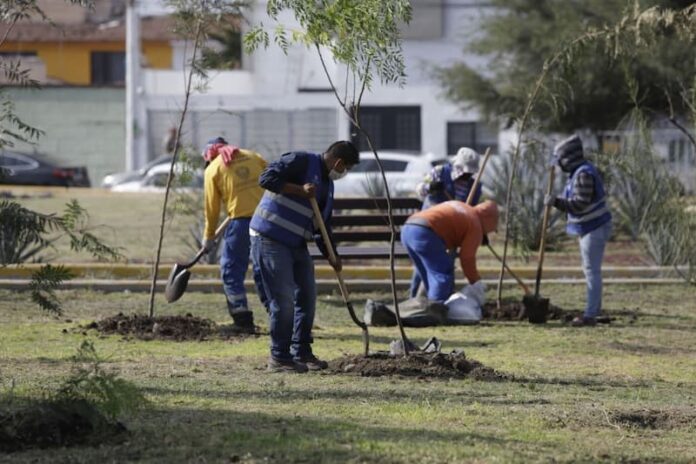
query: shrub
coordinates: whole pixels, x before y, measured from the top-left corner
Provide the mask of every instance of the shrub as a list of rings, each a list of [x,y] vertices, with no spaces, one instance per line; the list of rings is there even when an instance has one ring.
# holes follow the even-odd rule
[[[516,179],[511,196],[512,207],[509,215],[511,244],[527,258],[531,251],[538,250],[541,237],[541,226],[544,210],[544,198],[548,182],[548,173],[551,150],[545,144],[535,142],[525,145],[517,167]],[[483,180],[484,184],[490,191],[492,199],[501,207],[505,207],[508,180],[512,171],[511,153],[505,152],[492,162]],[[562,239],[565,237],[563,215],[560,211],[553,209],[550,217],[545,241],[547,249],[556,249],[560,247]],[[563,190],[564,180],[557,169],[554,190],[555,194]]]

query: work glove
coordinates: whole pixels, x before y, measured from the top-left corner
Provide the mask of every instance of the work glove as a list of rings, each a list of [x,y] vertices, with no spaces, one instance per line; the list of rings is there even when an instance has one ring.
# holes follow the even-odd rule
[[[430,183],[429,188],[430,193],[436,193],[440,192],[444,190],[444,183],[440,181],[434,181]]]
[[[544,206],[554,206],[556,197],[553,195],[552,195],[548,194],[550,195],[545,195],[544,200]]]
[[[206,253],[210,253],[215,247],[215,243],[216,243],[215,239],[205,239],[202,244],[202,248],[204,249]]]

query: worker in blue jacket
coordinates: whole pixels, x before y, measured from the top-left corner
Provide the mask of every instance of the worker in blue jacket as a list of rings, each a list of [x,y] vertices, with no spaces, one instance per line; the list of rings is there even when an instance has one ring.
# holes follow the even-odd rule
[[[612,230],[612,217],[607,205],[606,193],[602,179],[596,167],[584,157],[582,141],[576,134],[559,143],[554,149],[554,159],[563,172],[569,175],[563,195],[558,197],[551,195],[545,196],[545,205],[551,205],[567,214],[567,233],[579,237],[579,242],[583,268],[586,280],[587,292],[587,301],[583,316],[575,318],[572,322],[572,326],[594,326],[601,312],[602,302],[602,278],[601,269],[605,247]]]
[[[359,162],[359,153],[352,143],[345,141],[334,142],[323,154],[303,152],[292,152],[282,155],[280,159],[269,164],[259,177],[259,183],[266,191],[251,220],[250,227],[252,260],[259,273],[269,313],[271,348],[268,370],[274,372],[303,372],[327,368],[327,363],[317,358],[312,351],[312,328],[315,314],[316,292],[313,262],[307,248],[307,241],[314,239],[323,255],[327,256],[326,247],[318,231],[309,199],[315,197],[329,232],[333,205],[333,182],[341,178]],[[339,256],[334,264],[337,270],[342,269]]]
[[[423,202],[422,211],[441,203],[452,200],[466,201],[475,181],[475,175],[479,169],[479,154],[473,149],[466,147],[461,147],[452,161],[434,167],[421,183],[417,185],[416,192]],[[421,277],[414,268],[409,292],[412,299],[419,295],[419,289],[422,293],[425,289],[421,284]],[[482,184],[480,180],[472,201],[472,206],[477,205],[480,201],[482,189]],[[453,252],[453,260],[457,254]]]

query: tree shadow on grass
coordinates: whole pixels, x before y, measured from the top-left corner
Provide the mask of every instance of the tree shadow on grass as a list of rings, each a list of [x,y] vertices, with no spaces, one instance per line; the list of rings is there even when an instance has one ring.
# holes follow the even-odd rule
[[[164,449],[185,460],[200,456],[213,460],[225,458],[235,460],[234,456],[277,462],[369,462],[380,463],[403,462],[404,455],[393,456],[390,449],[400,444],[420,450],[425,454],[433,454],[427,450],[448,450],[451,454],[453,446],[469,448],[473,446],[493,447],[501,450],[518,446],[523,455],[527,444],[519,440],[488,434],[453,429],[443,430],[434,430],[426,425],[415,428],[385,426],[327,417],[304,417],[299,410],[281,415],[267,413],[191,409],[150,411],[148,419],[152,424],[140,438],[145,440],[153,450]],[[551,452],[551,444],[535,443],[535,452],[544,451]],[[167,444],[167,436],[178,437],[175,443]],[[380,422],[378,417],[367,422]],[[211,440],[213,433],[218,439]],[[163,431],[161,424],[167,424]]]

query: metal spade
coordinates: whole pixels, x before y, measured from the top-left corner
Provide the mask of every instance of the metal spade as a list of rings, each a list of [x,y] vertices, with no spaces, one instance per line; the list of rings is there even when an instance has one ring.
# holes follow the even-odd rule
[[[548,204],[544,209],[539,250],[538,268],[537,269],[535,290],[534,294],[528,294],[523,297],[523,302],[526,314],[530,323],[546,323],[549,310],[549,299],[540,297],[539,292],[544,258],[545,240],[549,217],[552,206]],[[553,190],[555,167],[551,166],[549,170],[549,182],[547,190],[547,195],[551,195]]]
[[[165,297],[168,303],[176,302],[183,294],[186,290],[189,279],[191,274],[189,269],[195,265],[207,252],[206,248],[201,248],[197,253],[192,260],[184,264],[176,263],[173,267],[169,275],[165,289]],[[230,221],[230,217],[228,217],[220,224],[215,233],[214,240],[218,239]]]

